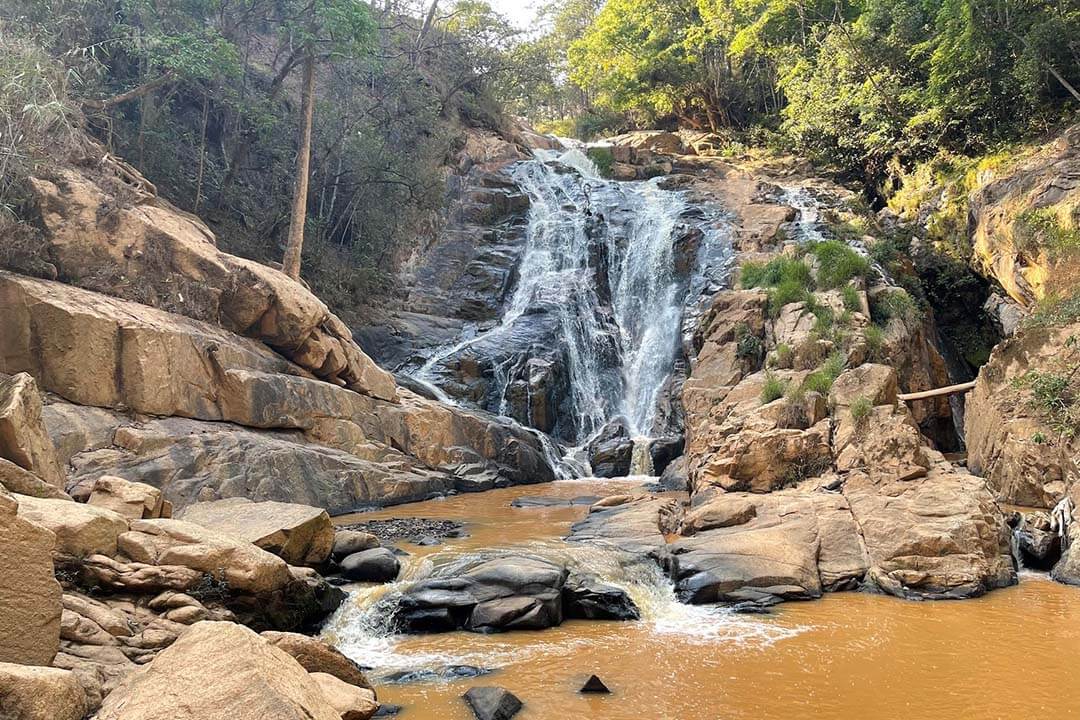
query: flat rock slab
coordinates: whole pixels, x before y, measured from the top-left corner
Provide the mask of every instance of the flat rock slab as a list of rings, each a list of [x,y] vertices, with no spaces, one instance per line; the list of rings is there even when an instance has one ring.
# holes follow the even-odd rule
[[[318,565],[326,561],[334,544],[334,528],[326,511],[320,508],[300,504],[269,501],[253,502],[245,498],[229,498],[221,500],[195,503],[181,513],[182,519],[217,531],[240,540],[252,543],[279,556],[291,565]]]
[[[511,506],[517,508],[534,508],[557,507],[584,506],[590,506],[602,498],[599,496],[586,495],[572,498],[564,498],[541,496],[522,496],[517,498],[510,503]]]

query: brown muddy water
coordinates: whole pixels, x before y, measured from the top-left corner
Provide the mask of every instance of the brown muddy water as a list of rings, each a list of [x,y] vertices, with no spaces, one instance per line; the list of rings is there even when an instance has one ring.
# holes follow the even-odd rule
[[[918,720],[934,718],[1080,718],[1080,589],[1058,585],[1039,575],[1022,573],[1021,584],[969,601],[915,602],[861,593],[833,593],[818,601],[783,604],[769,616],[736,615],[722,609],[677,604],[659,574],[640,569],[628,574],[601,551],[567,549],[561,541],[571,523],[584,516],[586,507],[511,508],[510,501],[521,495],[572,496],[613,494],[637,485],[632,481],[586,480],[507,489],[414,504],[338,519],[343,522],[392,517],[446,518],[465,522],[471,536],[424,548],[408,545],[404,578],[422,573],[425,566],[489,548],[524,547],[540,554],[570,555],[631,592],[644,617],[635,622],[570,621],[553,630],[486,635],[465,633],[413,636],[393,636],[373,604],[393,587],[355,588],[324,634],[370,671],[382,702],[403,705],[403,720],[469,720],[472,716],[460,697],[471,685],[497,685],[508,688],[526,703],[519,720],[586,718],[597,720],[858,719],[897,717]],[[399,670],[441,669],[449,665],[474,665],[494,671],[479,678],[388,684],[382,679]],[[594,672],[614,691],[610,696],[586,696],[575,691]]]

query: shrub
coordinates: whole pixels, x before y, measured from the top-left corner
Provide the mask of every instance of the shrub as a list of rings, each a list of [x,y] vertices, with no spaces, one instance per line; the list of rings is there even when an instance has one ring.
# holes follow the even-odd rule
[[[845,355],[835,352],[825,360],[822,366],[806,377],[803,383],[803,389],[807,392],[818,392],[826,396],[835,380],[843,371],[846,363]]]
[[[854,278],[867,275],[870,270],[870,264],[868,260],[843,242],[836,240],[827,240],[813,244],[809,250],[818,260],[817,280],[818,286],[824,289],[830,289],[839,287]]]
[[[846,310],[854,312],[860,311],[862,307],[859,292],[856,288],[850,285],[845,285],[841,290],[843,306]]]
[[[1035,254],[1044,249],[1051,259],[1057,259],[1080,251],[1080,228],[1063,226],[1059,218],[1051,208],[1040,208],[1022,213],[1016,219],[1016,236],[1021,250],[1026,251],[1030,254]]]
[[[809,294],[805,286],[793,280],[786,280],[771,289],[768,295],[768,315],[774,319],[779,317],[781,309],[788,304],[805,301],[809,298]]]
[[[885,324],[891,319],[898,319],[904,322],[921,321],[923,314],[922,310],[908,292],[900,288],[896,288],[879,293],[871,302],[871,313],[874,321],[880,324]]]
[[[1048,295],[1039,302],[1031,316],[1025,321],[1025,325],[1037,327],[1049,327],[1065,325],[1074,322],[1080,321],[1080,290],[1071,295],[1064,296],[1054,295]]]
[[[872,411],[873,407],[872,403],[869,398],[862,396],[858,396],[852,403],[850,407],[852,418],[857,425],[863,424],[869,417]]]
[[[864,328],[863,335],[870,356],[872,360],[880,359],[881,353],[884,346],[885,335],[883,329],[876,325],[871,324]]]
[[[766,372],[765,382],[760,393],[760,397],[762,404],[767,404],[776,400],[784,396],[788,383],[770,372]]]
[[[744,322],[736,325],[734,330],[736,342],[736,356],[741,359],[747,360],[756,365],[760,359],[764,350],[762,341],[759,337],[752,333],[748,325]]]
[[[586,154],[596,167],[598,172],[601,177],[607,178],[611,177],[614,160],[614,155],[612,149],[606,146],[593,146],[586,149]]]
[[[743,264],[740,271],[741,283],[742,288],[767,287],[776,287],[782,284],[796,284],[804,289],[812,289],[814,285],[812,274],[808,265],[800,259],[794,259],[783,257],[777,257],[764,264],[750,261]]]
[[[774,352],[775,363],[776,367],[787,368],[791,367],[793,362],[793,350],[787,343],[779,343]]]

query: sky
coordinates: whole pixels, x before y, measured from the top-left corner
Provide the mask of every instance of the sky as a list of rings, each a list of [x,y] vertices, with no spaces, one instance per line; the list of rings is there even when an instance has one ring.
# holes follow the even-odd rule
[[[522,29],[528,30],[533,22],[537,0],[489,0],[490,5],[496,10],[506,16],[516,25]]]

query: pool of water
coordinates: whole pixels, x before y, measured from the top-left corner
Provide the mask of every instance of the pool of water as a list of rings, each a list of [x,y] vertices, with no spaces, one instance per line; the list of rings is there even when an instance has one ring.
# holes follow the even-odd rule
[[[574,559],[625,586],[643,611],[642,619],[633,623],[570,621],[552,630],[485,635],[466,633],[412,636],[391,635],[373,600],[394,588],[357,588],[326,630],[326,636],[371,671],[381,701],[405,706],[401,717],[411,720],[467,720],[473,716],[459,697],[472,685],[497,684],[515,693],[526,704],[518,719],[556,718],[710,720],[748,718],[762,719],[975,718],[1080,717],[1080,589],[1056,584],[1039,575],[1024,572],[1019,585],[968,601],[916,602],[862,593],[836,593],[815,601],[784,604],[767,616],[733,614],[721,608],[689,607],[675,602],[665,582],[647,568],[618,576],[611,556],[583,549]],[[402,546],[410,552],[405,575],[423,572],[424,565],[491,548],[523,547],[542,554],[568,552],[561,539],[586,507],[512,508],[509,502],[521,495],[572,496],[613,494],[637,487],[639,481],[584,480],[464,495],[338,519],[343,522],[390,517],[448,518],[465,522],[469,536],[434,547]],[[481,678],[394,684],[379,681],[395,670],[437,669],[456,664],[473,665],[494,671]],[[614,691],[608,696],[580,695],[577,688],[594,672]]]

